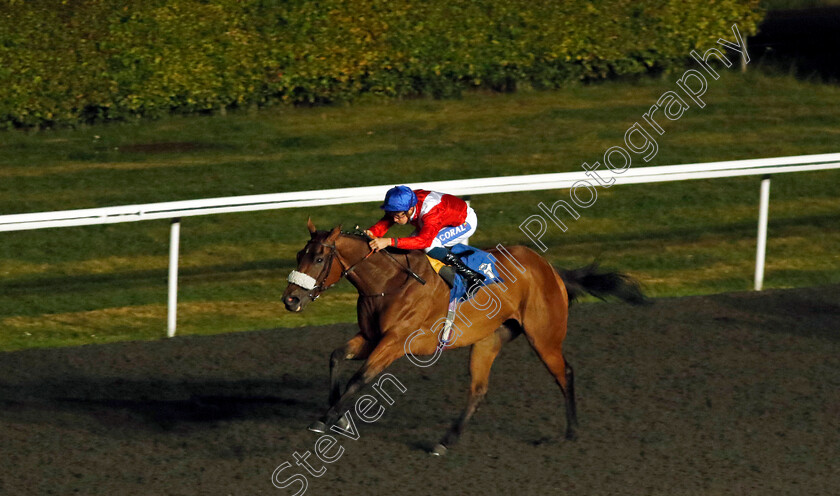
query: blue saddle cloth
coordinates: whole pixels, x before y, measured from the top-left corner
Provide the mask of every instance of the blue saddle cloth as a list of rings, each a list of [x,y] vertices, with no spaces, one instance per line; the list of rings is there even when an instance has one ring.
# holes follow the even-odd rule
[[[494,282],[501,282],[501,278],[496,268],[497,261],[494,256],[487,252],[473,247],[461,244],[450,247],[450,251],[460,258],[468,267],[484,275],[485,279],[483,286],[491,284]],[[450,292],[450,303],[458,298],[466,299],[467,291],[467,287],[462,277],[456,274],[453,286]]]

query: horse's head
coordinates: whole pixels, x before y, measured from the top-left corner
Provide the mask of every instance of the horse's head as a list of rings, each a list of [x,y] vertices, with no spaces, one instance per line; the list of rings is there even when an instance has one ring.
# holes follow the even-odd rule
[[[286,310],[297,312],[302,310],[310,302],[317,298],[322,291],[339,281],[342,276],[342,267],[337,258],[336,241],[341,234],[340,225],[328,232],[322,231],[317,231],[313,223],[308,219],[307,224],[311,238],[301,251],[297,253],[297,268],[291,272],[288,278],[289,283],[282,297]]]

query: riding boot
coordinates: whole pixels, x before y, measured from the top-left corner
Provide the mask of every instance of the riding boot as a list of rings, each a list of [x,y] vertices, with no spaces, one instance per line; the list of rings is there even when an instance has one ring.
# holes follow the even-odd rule
[[[466,280],[468,292],[470,292],[474,286],[481,286],[485,279],[484,275],[469,268],[463,261],[450,251],[448,249],[442,260],[443,262],[454,267],[457,274],[459,274]]]

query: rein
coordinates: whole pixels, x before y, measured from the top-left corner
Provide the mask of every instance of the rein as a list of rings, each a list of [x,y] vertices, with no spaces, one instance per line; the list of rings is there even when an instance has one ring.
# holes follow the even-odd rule
[[[288,277],[289,282],[296,284],[310,291],[309,295],[313,301],[319,297],[321,293],[336,284],[344,277],[351,273],[363,262],[376,252],[371,249],[366,255],[356,262],[351,265],[347,266],[338,253],[335,243],[327,244],[319,241],[318,244],[331,250],[326,266],[319,275],[320,282],[306,274],[293,270]],[[334,282],[328,286],[324,287],[324,284],[329,275],[332,265],[334,259],[337,259],[343,270],[340,277]],[[426,281],[408,267],[397,261],[390,252],[384,251],[384,253],[407,273],[420,283],[425,285]],[[370,294],[360,292],[360,296],[365,297],[377,297],[387,295],[383,292]],[[347,233],[340,233],[340,236],[347,235]]]
[[[426,284],[426,281],[408,267],[402,264],[394,258],[394,257],[389,251],[379,250],[384,252],[387,255],[398,265],[411,276],[421,284],[424,285]],[[408,264],[408,257],[406,260]]]

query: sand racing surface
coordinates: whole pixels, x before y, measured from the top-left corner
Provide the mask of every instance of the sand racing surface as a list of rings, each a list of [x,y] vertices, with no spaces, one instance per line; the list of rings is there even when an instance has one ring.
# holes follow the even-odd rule
[[[671,495],[774,494],[840,494],[840,285],[828,287],[655,300],[649,307],[632,307],[618,303],[573,305],[565,354],[575,368],[579,418],[578,441],[564,441],[563,403],[558,387],[522,337],[505,347],[493,368],[488,396],[458,444],[442,459],[427,454],[465,404],[468,385],[468,349],[448,351],[435,366],[422,369],[401,358],[389,371],[407,390],[390,389],[394,402],[375,423],[356,421],[357,441],[338,435],[329,455],[342,455],[328,465],[317,459],[313,448],[320,437],[305,428],[321,414],[326,402],[329,352],[354,333],[354,325],[274,330],[0,354],[0,495],[284,495],[302,490],[300,482],[279,489],[271,484],[275,468],[309,451],[308,463],[322,474],[319,478],[294,465],[282,472],[282,481],[300,472],[308,481],[307,494],[353,495],[634,494]],[[359,362],[348,363],[345,379]],[[318,312],[317,302],[306,311]]]

